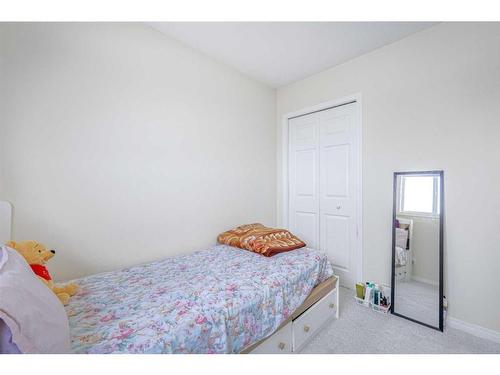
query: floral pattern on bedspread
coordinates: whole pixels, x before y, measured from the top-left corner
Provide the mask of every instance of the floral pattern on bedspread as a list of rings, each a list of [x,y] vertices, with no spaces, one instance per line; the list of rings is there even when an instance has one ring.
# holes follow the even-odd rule
[[[236,353],[273,333],[306,298],[315,286],[333,275],[332,268],[325,255],[315,250],[304,248],[276,255],[270,258],[244,250],[222,245],[188,255],[175,257],[118,271],[95,275],[76,280],[81,288],[66,307],[70,323],[72,348],[75,353]]]

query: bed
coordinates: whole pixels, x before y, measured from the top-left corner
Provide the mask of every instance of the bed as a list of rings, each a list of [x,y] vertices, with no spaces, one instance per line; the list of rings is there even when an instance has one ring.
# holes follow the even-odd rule
[[[398,226],[395,230],[395,279],[398,281],[409,281],[412,271],[412,267],[413,253],[412,249],[413,241],[413,220],[400,217],[397,217]]]
[[[82,287],[66,307],[70,325],[72,351],[76,353],[235,353],[258,352],[255,347],[266,348],[262,343],[270,336],[277,337],[277,343],[280,348],[284,347],[281,336],[292,320],[313,319],[314,313],[307,313],[316,305],[326,304],[332,297],[334,275],[331,265],[323,253],[307,248],[303,248],[269,257],[226,245],[218,245],[184,256],[180,256],[112,272],[95,275],[75,280]],[[335,304],[329,302],[330,308]],[[287,337],[291,335],[287,329]]]

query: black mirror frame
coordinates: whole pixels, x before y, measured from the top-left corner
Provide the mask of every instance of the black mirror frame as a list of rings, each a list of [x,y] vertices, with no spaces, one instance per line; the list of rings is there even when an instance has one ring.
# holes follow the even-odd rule
[[[443,316],[443,307],[444,289],[443,284],[444,278],[443,271],[444,259],[443,261],[444,251],[443,252],[444,244],[443,246],[444,237],[443,232],[444,224],[444,170],[435,170],[432,171],[394,172],[393,183],[393,208],[392,231],[392,249],[391,280],[391,303],[390,312],[394,315],[428,327],[443,332],[444,325]],[[440,191],[439,189],[440,199],[439,236],[439,328],[395,312],[394,313],[395,299],[395,245],[395,228],[397,213],[397,182],[398,176],[405,175],[413,175],[416,174],[427,174],[439,176],[440,180]]]

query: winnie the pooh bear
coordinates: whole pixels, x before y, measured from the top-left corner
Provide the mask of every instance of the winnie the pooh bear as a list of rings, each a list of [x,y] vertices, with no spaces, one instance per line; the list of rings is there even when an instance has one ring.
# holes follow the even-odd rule
[[[45,265],[45,263],[55,255],[55,250],[49,250],[42,244],[36,241],[29,240],[20,242],[12,241],[7,242],[6,246],[16,250],[21,254],[41,281],[45,283],[56,295],[65,306],[69,301],[70,297],[76,293],[78,289],[78,285],[72,283],[61,286],[56,286],[53,281]]]

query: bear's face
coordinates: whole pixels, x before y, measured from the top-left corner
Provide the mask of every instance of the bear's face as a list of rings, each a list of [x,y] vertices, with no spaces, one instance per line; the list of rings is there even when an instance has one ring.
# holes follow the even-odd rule
[[[30,240],[28,241],[19,241],[21,242],[10,241],[5,245],[18,251],[25,259],[29,264],[44,264],[51,258],[55,255],[55,250],[49,250],[42,244],[36,241]]]

